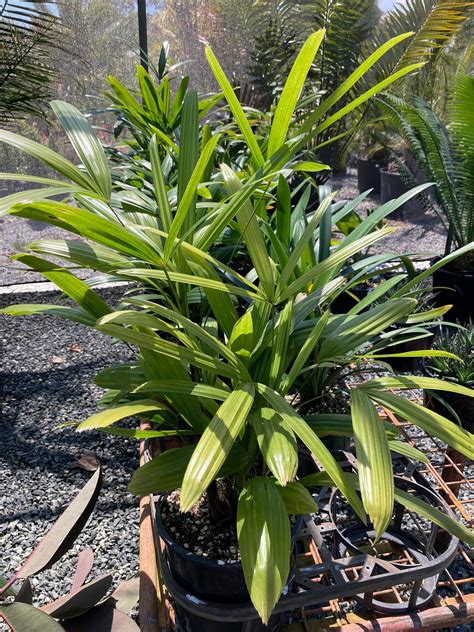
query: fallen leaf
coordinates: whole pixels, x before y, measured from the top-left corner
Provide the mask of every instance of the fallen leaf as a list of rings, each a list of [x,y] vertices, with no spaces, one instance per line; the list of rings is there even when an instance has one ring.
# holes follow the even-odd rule
[[[83,353],[84,351],[83,347],[76,343],[72,343],[68,348],[68,351],[76,353]]]
[[[96,456],[95,452],[91,451],[85,451],[77,461],[75,464],[75,467],[78,467],[87,471],[96,471],[99,467],[100,464]]]
[[[54,364],[62,364],[67,362],[67,359],[63,356],[53,355],[51,361]]]

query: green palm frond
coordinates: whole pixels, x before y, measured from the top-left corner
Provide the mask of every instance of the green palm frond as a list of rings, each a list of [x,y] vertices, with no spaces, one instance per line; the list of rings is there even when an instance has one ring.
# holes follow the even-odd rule
[[[465,208],[463,229],[473,240],[474,236],[474,116],[474,77],[459,72],[455,79],[453,97],[450,106],[450,114],[451,122],[449,128],[454,141],[455,150],[460,166],[460,180],[462,184],[463,198],[462,203]]]
[[[424,58],[430,59],[436,56],[442,48],[449,44],[452,39],[459,31],[472,14],[472,3],[461,0],[439,0],[434,2],[423,0],[427,7],[432,4],[431,9],[427,13],[425,19],[405,49],[397,64],[396,69],[402,68],[412,63],[417,62]],[[412,1],[414,5],[421,0],[410,0],[404,8],[406,11]]]
[[[19,3],[12,0],[5,0],[0,5],[0,123],[4,125],[25,114],[41,114],[43,105],[50,96],[50,88],[56,73],[49,61],[49,51],[58,44],[58,28],[59,20],[47,7],[53,3],[42,0],[25,0]]]
[[[444,48],[451,43],[454,37],[472,16],[472,3],[464,0],[408,0],[403,4],[397,4],[394,9],[385,15],[377,26],[369,43],[369,47],[374,49],[389,38],[408,31],[413,31],[415,35],[402,46],[394,50],[384,58],[378,69],[382,76],[416,62],[424,60],[433,63]]]

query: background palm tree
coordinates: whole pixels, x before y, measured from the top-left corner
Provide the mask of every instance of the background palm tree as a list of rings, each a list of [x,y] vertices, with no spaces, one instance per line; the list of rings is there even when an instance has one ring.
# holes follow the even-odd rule
[[[5,125],[28,114],[42,114],[44,105],[49,98],[52,84],[56,76],[56,72],[51,62],[50,52],[59,45],[59,19],[51,10],[52,2],[45,2],[41,0],[2,0],[0,4],[0,125]]]
[[[374,0],[262,0],[254,5],[255,22],[262,26],[254,41],[253,60],[249,73],[256,86],[271,100],[277,94],[294,56],[309,32],[324,26],[327,33],[319,54],[316,59],[308,82],[314,95],[331,93],[368,55],[389,39],[410,31],[414,32],[413,36],[399,44],[382,57],[366,79],[367,87],[414,63],[426,61],[425,67],[416,73],[408,75],[397,83],[398,94],[403,97],[416,92],[432,104],[435,98],[444,109],[444,95],[450,93],[454,74],[453,67],[464,54],[472,29],[473,4],[465,0],[409,0],[404,4],[399,4],[383,15]],[[356,131],[360,131],[371,110],[367,104],[362,109],[354,112],[352,117],[345,117],[337,131],[341,134],[353,129],[342,141],[326,146],[318,156],[321,161],[329,163],[336,169],[344,166],[348,150],[352,144]],[[350,100],[360,88],[358,83],[345,97]],[[327,140],[324,134],[317,141],[317,145]],[[444,81],[443,89],[439,90],[439,81]]]

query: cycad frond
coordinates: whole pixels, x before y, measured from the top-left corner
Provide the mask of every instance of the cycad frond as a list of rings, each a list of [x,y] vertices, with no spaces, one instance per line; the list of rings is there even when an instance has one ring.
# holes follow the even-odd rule
[[[397,64],[396,70],[418,62],[424,58],[428,60],[434,56],[445,46],[449,43],[462,27],[465,21],[472,17],[472,3],[464,0],[439,0],[432,3],[432,8],[428,11],[422,24],[408,44]],[[421,0],[409,0],[403,9],[408,10],[409,5]],[[429,4],[424,0],[424,4]]]
[[[464,213],[464,229],[472,241],[474,237],[474,77],[459,72],[455,79],[453,96],[450,106],[450,112],[451,122],[449,128],[454,141],[455,152],[460,165],[460,179],[462,184]]]
[[[349,3],[345,0],[314,0],[310,5],[306,13],[307,28],[311,31],[326,28],[326,35],[320,53],[315,61],[315,69],[312,78],[320,83],[319,87],[327,92],[331,92],[359,65],[361,56],[361,49],[365,41],[369,36],[379,15],[376,0],[354,0]]]
[[[430,181],[434,182],[434,190],[439,211],[449,224],[450,238],[459,248],[473,241],[474,218],[472,172],[474,165],[473,135],[474,89],[470,77],[461,76],[457,81],[457,88],[453,101],[453,116],[450,128],[451,135],[429,105],[418,97],[413,97],[409,103],[390,95],[385,95],[377,101],[387,122],[405,141],[419,168]]]
[[[255,3],[250,13],[252,22],[259,25],[250,56],[251,61],[248,68],[248,73],[252,84],[261,94],[260,106],[269,107],[274,98],[281,88],[288,73],[297,51],[307,34],[307,21],[305,9],[300,1],[286,0],[262,0]]]
[[[369,49],[375,49],[388,39],[405,32],[414,31],[413,37],[407,40],[405,44],[394,49],[384,57],[378,68],[379,74],[383,76],[414,63],[424,60],[434,62],[440,51],[449,44],[473,14],[473,3],[465,0],[407,0],[406,4],[399,4],[382,18],[375,30],[369,45]]]
[[[456,77],[455,81],[453,97],[451,102],[450,113],[451,122],[450,129],[456,142],[462,149],[462,154],[471,160],[474,160],[474,77],[459,73]]]
[[[48,54],[52,47],[56,46],[58,41],[58,19],[46,6],[54,3],[41,0],[26,0],[19,2],[4,0],[0,7],[0,123],[4,125],[25,114],[41,114],[43,103],[49,98],[49,89],[56,73],[49,62]]]

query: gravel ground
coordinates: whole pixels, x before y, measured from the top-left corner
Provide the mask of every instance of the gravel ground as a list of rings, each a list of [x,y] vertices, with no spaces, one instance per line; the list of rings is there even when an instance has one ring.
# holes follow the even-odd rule
[[[41,239],[54,239],[63,238],[69,234],[60,229],[40,222],[7,216],[0,218],[0,274],[0,286],[44,280],[40,275],[27,269],[23,266],[16,262],[12,262],[9,257],[16,252],[24,250],[29,243]],[[407,209],[403,221],[388,220],[388,224],[396,228],[396,232],[371,248],[373,252],[392,251],[398,253],[427,253],[430,257],[444,253],[445,235],[444,230],[436,216],[428,215],[418,210]],[[345,176],[334,176],[332,182],[334,190],[339,190],[337,200],[354,198],[359,194],[356,175],[354,170],[349,170]],[[360,210],[367,212],[379,206],[381,202],[377,196],[373,196],[366,199],[360,206]],[[89,272],[80,276],[91,276]]]
[[[415,207],[410,207],[404,210],[404,220],[387,220],[388,225],[394,227],[396,231],[372,247],[371,252],[377,253],[391,251],[400,254],[408,254],[412,253],[423,254],[430,258],[444,253],[446,238],[446,233],[438,218],[435,214],[429,214],[419,209]],[[332,181],[333,190],[339,191],[335,201],[353,199],[359,195],[356,172],[355,170],[350,169],[346,175],[333,176]],[[367,212],[376,209],[381,205],[379,196],[371,195],[360,205],[359,210]]]
[[[1,500],[0,539],[2,554],[0,574],[9,577],[28,555],[44,533],[92,474],[76,466],[78,459],[89,451],[94,453],[103,466],[104,483],[94,513],[70,553],[51,569],[33,579],[36,604],[57,598],[69,589],[78,552],[87,546],[93,549],[95,560],[92,577],[112,570],[117,581],[133,576],[138,567],[138,502],[126,489],[131,473],[138,465],[137,443],[95,432],[77,433],[70,429],[54,430],[55,426],[65,421],[82,420],[97,410],[96,403],[102,391],[92,384],[92,377],[104,367],[125,361],[131,354],[123,345],[112,345],[106,337],[81,325],[47,317],[15,318],[0,316],[2,410],[0,414],[0,430],[2,438],[0,464],[4,488]],[[49,302],[52,296],[22,295],[21,302]],[[5,305],[12,301],[0,296]]]
[[[43,276],[31,271],[25,266],[11,260],[10,256],[25,249],[29,243],[41,239],[60,239],[70,236],[67,232],[42,222],[13,217],[7,215],[0,218],[0,286],[10,285],[18,283],[27,283],[44,280]]]

